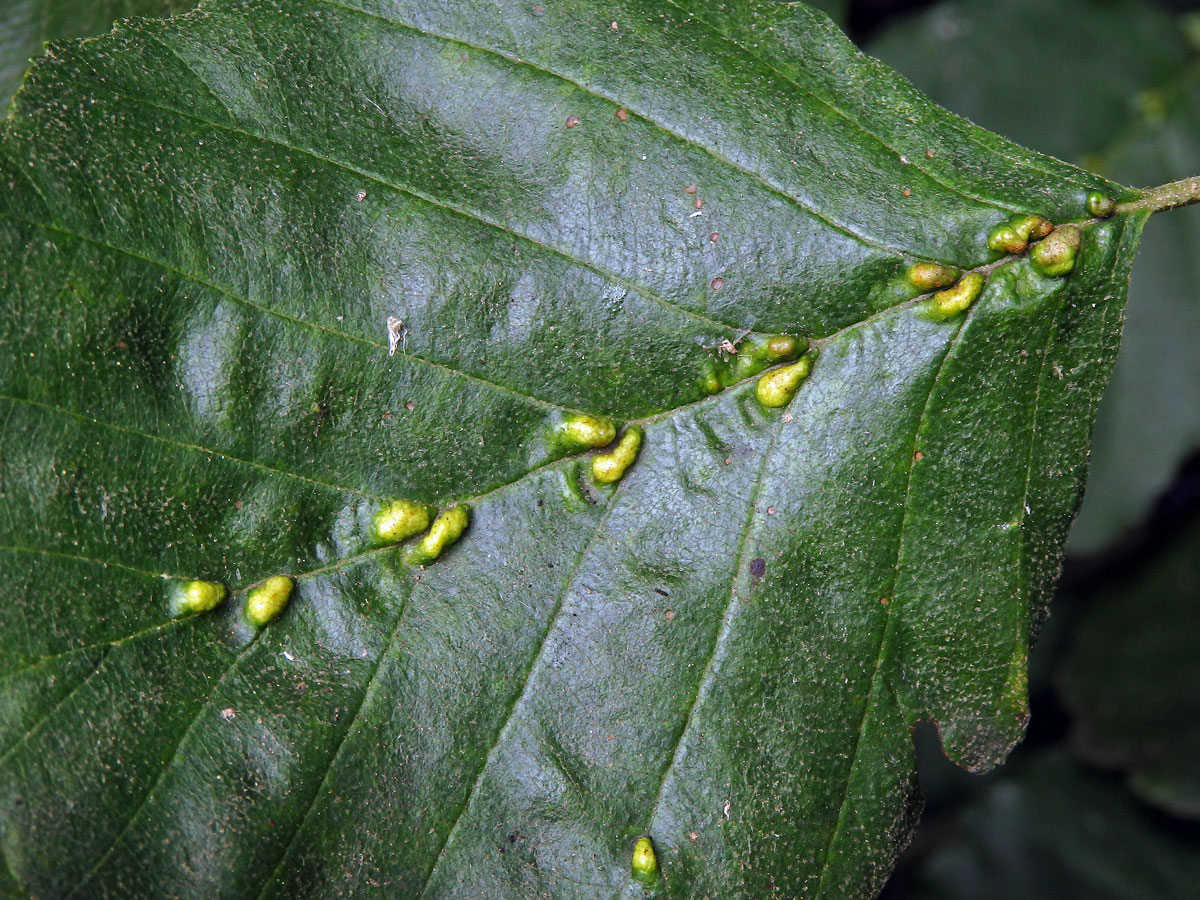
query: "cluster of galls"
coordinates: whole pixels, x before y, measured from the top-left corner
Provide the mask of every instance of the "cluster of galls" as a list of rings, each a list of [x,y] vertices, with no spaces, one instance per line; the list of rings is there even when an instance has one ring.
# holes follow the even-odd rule
[[[567,416],[554,427],[551,443],[562,452],[570,453],[606,447],[615,440],[617,432],[616,425],[611,418],[580,413]],[[598,484],[606,485],[618,482],[637,458],[644,435],[643,429],[637,425],[630,425],[611,451],[593,456],[591,462],[592,479]]]
[[[469,521],[468,508],[462,505],[452,506],[433,515],[434,510],[427,506],[410,500],[398,499],[389,502],[374,514],[369,531],[370,540],[377,548],[392,545],[424,532],[422,539],[405,549],[402,557],[410,564],[423,565],[434,560],[461,536]],[[248,623],[259,628],[264,627],[280,615],[289,603],[295,585],[294,578],[275,574],[246,590],[243,614]],[[199,580],[172,580],[168,588],[171,614],[176,617],[207,612],[219,606],[230,594],[223,583]]]
[[[256,627],[263,627],[277,617],[288,604],[294,587],[294,580],[287,576],[277,575],[269,577],[247,591],[243,613],[247,622]],[[172,581],[169,588],[171,612],[173,616],[191,615],[211,611],[221,604],[229,594],[223,583],[198,580]]]
[[[735,349],[731,343],[722,348],[723,358],[719,361],[709,361],[702,372],[701,387],[708,393],[713,394],[765,371],[768,367],[795,359],[790,365],[781,366],[763,374],[756,387],[756,396],[765,407],[782,407],[791,400],[799,386],[811,372],[816,356],[816,349],[810,349],[806,339],[780,334],[770,336],[758,335],[747,338]]]
[[[988,245],[993,251],[1010,254],[1019,254],[1028,250],[1030,263],[1034,270],[1047,277],[1059,277],[1067,274],[1074,268],[1081,243],[1082,232],[1078,225],[1068,223],[1055,228],[1049,220],[1038,216],[1026,216],[998,226],[989,233]]]
[[[1061,277],[1072,271],[1076,264],[1082,241],[1081,225],[1068,223],[1056,227],[1047,218],[1031,215],[1019,217],[996,226],[988,235],[988,247],[994,252],[1011,255],[1028,252],[1031,267],[1044,277]],[[937,320],[949,319],[968,309],[979,296],[986,281],[981,272],[962,273],[959,269],[937,263],[919,262],[909,268],[907,276],[910,283],[922,292],[937,291],[921,305],[923,314]],[[1108,218],[1117,211],[1117,204],[1113,199],[1094,191],[1086,199],[1086,210],[1096,218]]]

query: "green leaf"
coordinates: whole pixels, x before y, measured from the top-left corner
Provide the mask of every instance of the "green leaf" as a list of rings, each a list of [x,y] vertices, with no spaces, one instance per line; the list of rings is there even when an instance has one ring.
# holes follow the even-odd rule
[[[1200,748],[1200,616],[1195,598],[1200,594],[1200,525],[1192,523],[1154,558],[1136,578],[1098,592],[1082,611],[1072,641],[1058,672],[1063,701],[1076,718],[1072,746],[1088,761],[1124,773],[1134,794],[1177,815],[1200,818],[1200,785],[1195,764]]]
[[[116,19],[133,16],[161,16],[176,13],[195,6],[195,2],[183,0],[6,0],[0,10],[0,108],[6,108],[19,85],[31,58],[41,54],[45,42],[97,35],[109,29]]]
[[[941,104],[1011,138],[1130,184],[1157,184],[1191,176],[1200,155],[1200,65],[1192,20],[1168,17],[1157,4],[1133,0],[1068,0],[1051,4],[1022,0],[1002,4],[972,0],[942,4],[886,32],[871,48]],[[1131,291],[1121,357],[1097,419],[1086,501],[1070,541],[1073,550],[1096,552],[1139,522],[1185,458],[1200,445],[1200,364],[1194,351],[1200,328],[1200,270],[1191,262],[1200,254],[1200,228],[1193,214],[1157,219],[1147,230]],[[1036,91],[1013,91],[1013,82],[1051,66],[1054,77],[1039,79]]]
[[[1200,875],[1200,854],[1194,841],[1162,818],[1150,815],[1118,783],[1074,765],[1063,752],[1053,749],[1038,754],[1018,773],[999,778],[945,830],[949,837],[924,863],[910,895],[927,900],[1009,900],[1014,897],[1053,900],[1066,896],[1113,900],[1187,900],[1195,895],[1195,884]]]
[[[1080,488],[1091,416],[1114,359],[1128,271],[1145,211],[1088,220],[1088,192],[1132,198],[1123,188],[995,137],[935,107],[807,7],[792,4],[423,2],[370,5],[252,0],[131,26],[44,58],[28,77],[0,140],[0,423],[0,545],[8,575],[0,611],[0,845],[12,874],[36,896],[89,897],[725,897],[874,895],[917,816],[911,727],[934,718],[951,757],[975,770],[996,764],[1023,732],[1029,630],[1044,611]],[[1027,214],[1084,222],[1075,270],[1054,279],[986,248],[992,228]],[[380,541],[428,506],[470,505],[466,534],[422,568]],[[775,333],[813,341],[816,367],[781,410],[760,405],[754,376]],[[586,450],[603,423],[566,427],[581,413],[645,429],[639,456],[613,486],[596,485]],[[982,292],[964,313],[910,285],[914,262],[978,270]],[[276,574],[295,578],[288,608],[264,630],[250,628],[240,611],[247,589]],[[181,579],[228,584],[233,598],[217,612],[172,620],[169,598]],[[634,845],[651,836],[658,876],[643,849],[633,878]]]

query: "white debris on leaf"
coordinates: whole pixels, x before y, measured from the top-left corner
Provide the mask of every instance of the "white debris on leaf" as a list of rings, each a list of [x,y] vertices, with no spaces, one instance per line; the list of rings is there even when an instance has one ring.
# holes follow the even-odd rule
[[[389,356],[393,356],[403,337],[404,327],[403,321],[399,318],[394,316],[389,316],[387,320],[387,330],[389,346]]]

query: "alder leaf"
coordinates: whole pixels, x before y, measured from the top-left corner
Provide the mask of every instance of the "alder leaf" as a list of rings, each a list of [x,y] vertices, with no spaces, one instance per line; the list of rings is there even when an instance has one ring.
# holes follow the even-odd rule
[[[1082,483],[1090,422],[1116,353],[1126,281],[1145,210],[1093,218],[1088,194],[1134,201],[1133,192],[998,138],[932,105],[892,71],[858,52],[824,16],[797,3],[600,2],[213,2],[174,20],[129,22],[102,38],[52,49],[27,78],[0,139],[0,428],[0,547],[6,575],[0,622],[0,844],[11,879],[36,897],[752,898],[874,896],[918,816],[911,732],[918,719],[936,720],[948,755],[973,770],[994,766],[1023,733],[1027,646],[1046,604]],[[434,559],[371,543],[373,517],[394,501],[471,509],[466,533]],[[1068,275],[1044,277],[1025,253],[988,250],[990,231],[1027,215],[1075,223],[1082,244]],[[606,441],[604,416],[645,438],[620,480],[604,485],[568,431]],[[246,590],[277,574],[295,579],[289,606],[263,629],[244,622]],[[172,618],[171,594],[184,579],[226,584],[232,596],[217,612]],[[777,365],[760,404],[757,371],[800,350],[779,334],[810,342],[818,355],[808,379],[788,386]],[[945,294],[921,294],[954,270],[975,270]]]

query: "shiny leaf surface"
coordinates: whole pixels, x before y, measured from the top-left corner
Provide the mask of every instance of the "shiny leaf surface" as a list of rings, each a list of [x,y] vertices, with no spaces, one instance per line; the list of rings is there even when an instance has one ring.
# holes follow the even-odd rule
[[[0,423],[0,547],[6,575],[0,613],[0,843],[10,876],[37,897],[642,897],[873,896],[917,816],[910,729],[919,718],[936,719],[948,754],[972,769],[995,765],[1023,732],[1029,631],[1043,610],[1079,493],[1091,417],[1115,356],[1128,270],[1145,213],[1088,220],[1086,194],[1133,195],[1092,175],[1013,145],[938,109],[806,6],[770,3],[332,2],[218,2],[175,20],[135,23],[48,56],[30,75],[0,138]],[[1082,223],[1079,259],[1069,276],[1049,279],[986,246],[991,228],[1025,214]],[[472,508],[466,534],[424,567],[370,540],[405,517],[372,518],[393,499]],[[776,333],[809,340],[819,353],[811,375],[781,409],[759,404],[752,355]],[[597,484],[578,441],[580,413],[644,429],[639,456],[614,485]],[[918,261],[978,271],[984,288],[965,313],[918,296],[906,273]],[[233,597],[214,613],[173,620],[167,594],[177,578],[226,583]],[[245,590],[280,573],[296,580],[287,609],[260,631],[243,621]],[[634,844],[651,836],[658,876],[634,878]]]

